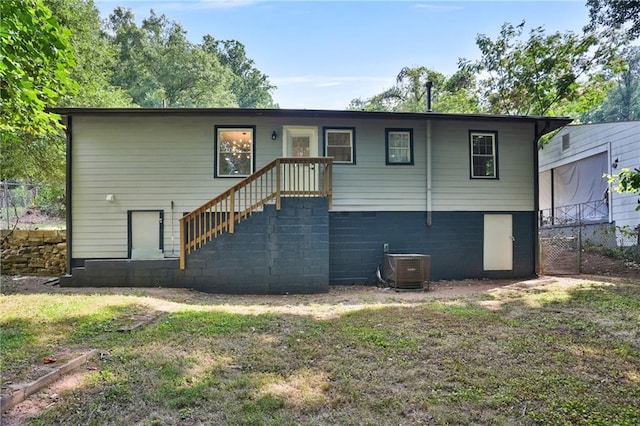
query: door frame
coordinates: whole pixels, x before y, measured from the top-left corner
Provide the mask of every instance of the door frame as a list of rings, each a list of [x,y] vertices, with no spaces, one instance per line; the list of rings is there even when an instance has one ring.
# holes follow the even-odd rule
[[[283,126],[282,149],[283,156],[288,156],[288,140],[290,135],[296,136],[294,135],[309,136],[310,138],[310,145],[315,143],[315,152],[310,151],[309,156],[312,157],[316,157],[320,156],[319,136],[318,127],[316,126],[288,125]]]
[[[159,245],[158,249],[164,253],[164,210],[148,209],[141,209],[137,210],[127,210],[127,243],[128,249],[127,258],[131,260],[132,250],[132,219],[133,213],[140,212],[155,212],[159,213],[159,219],[158,223],[159,229]]]

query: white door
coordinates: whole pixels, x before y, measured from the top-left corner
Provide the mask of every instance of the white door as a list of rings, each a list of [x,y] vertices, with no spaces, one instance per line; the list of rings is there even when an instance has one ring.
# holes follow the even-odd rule
[[[283,156],[287,157],[306,158],[319,156],[318,143],[318,131],[317,127],[298,126],[284,126],[283,131]],[[299,165],[291,168],[285,171],[284,180],[285,188],[294,191],[317,191],[319,187],[319,177],[318,172],[313,165]]]
[[[506,214],[484,214],[483,263],[483,269],[486,271],[500,271],[513,269],[513,246],[512,215]]]
[[[288,157],[316,157],[319,155],[318,150],[318,132],[317,127],[295,126],[285,126],[283,130],[284,131],[283,144],[283,156]]]
[[[130,257],[133,259],[156,259],[163,258],[161,235],[162,225],[162,211],[130,211]]]

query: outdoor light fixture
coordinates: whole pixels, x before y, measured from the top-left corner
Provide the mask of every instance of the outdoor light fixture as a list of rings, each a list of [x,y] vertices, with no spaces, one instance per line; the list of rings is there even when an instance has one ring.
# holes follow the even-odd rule
[[[105,200],[109,202],[113,202],[115,199],[115,198],[114,194],[107,194]]]
[[[276,140],[277,136],[277,134],[275,130],[274,130],[271,135],[271,139],[274,140]]]

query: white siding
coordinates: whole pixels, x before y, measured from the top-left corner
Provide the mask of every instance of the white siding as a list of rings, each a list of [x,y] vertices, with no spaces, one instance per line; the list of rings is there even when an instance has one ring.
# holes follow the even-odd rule
[[[539,171],[546,171],[603,152],[609,152],[609,158],[612,164],[617,159],[617,168],[613,169],[610,164],[609,173],[615,173],[623,168],[640,168],[640,121],[603,123],[583,125],[567,126],[554,136],[544,148],[539,151]],[[633,228],[640,223],[640,212],[636,211],[638,196],[634,194],[620,194],[616,192],[611,193],[612,202],[611,206],[613,218],[617,226],[629,226]],[[569,148],[562,151],[562,136],[569,134]]]
[[[72,182],[73,258],[123,258],[127,256],[127,210],[164,210],[164,246],[166,255],[178,254],[179,231],[178,218],[237,183],[238,179],[214,178],[214,125],[256,125],[256,169],[282,154],[282,127],[288,125],[317,126],[319,131],[319,156],[323,151],[322,127],[354,127],[356,131],[356,165],[334,164],[334,211],[426,211],[426,152],[427,124],[423,121],[402,121],[362,120],[297,118],[289,120],[271,117],[155,116],[105,116],[79,115],[73,117]],[[432,123],[433,211],[533,211],[533,125],[446,121]],[[499,180],[469,179],[469,129],[498,131]],[[412,128],[414,137],[414,165],[385,166],[385,128]],[[116,196],[113,202],[106,201],[107,193]],[[279,134],[275,142],[270,137],[274,130]]]
[[[432,151],[433,195],[434,211],[530,211],[534,209],[534,166],[533,152],[534,126],[509,124],[468,122],[460,123],[437,122],[433,124],[432,133],[433,144]],[[470,158],[469,129],[476,130],[497,131],[498,173],[499,179],[470,179]]]
[[[127,210],[159,209],[165,211],[164,245],[166,255],[177,254],[179,237],[178,222],[179,217],[222,192],[239,180],[227,178],[214,179],[214,124],[249,124],[238,120],[217,119],[215,123],[209,118],[187,117],[174,118],[160,117],[95,117],[79,116],[73,118],[72,183],[73,257],[78,258],[121,258],[127,256]],[[257,130],[257,151],[269,154],[269,159],[276,156],[281,146],[271,140],[270,134],[273,129],[269,126],[260,126]],[[257,168],[269,161],[265,155],[257,159]],[[105,200],[107,194],[114,194],[115,199],[112,203]],[[171,218],[171,201],[174,202],[173,222]],[[173,243],[171,223],[173,223]]]

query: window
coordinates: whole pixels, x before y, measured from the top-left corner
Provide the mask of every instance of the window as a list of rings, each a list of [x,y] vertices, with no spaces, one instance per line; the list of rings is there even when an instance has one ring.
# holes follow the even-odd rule
[[[570,134],[568,133],[562,136],[562,151],[569,149],[570,145]]]
[[[255,126],[238,127],[234,126],[215,126],[216,164],[215,177],[246,177],[253,173],[255,164],[254,152],[255,148]]]
[[[386,129],[386,165],[414,165],[413,150],[413,129]]]
[[[334,157],[334,163],[355,164],[355,128],[324,128],[324,137],[325,155],[329,157]]]
[[[471,178],[498,179],[497,149],[497,132],[490,132],[470,131],[471,172]]]

